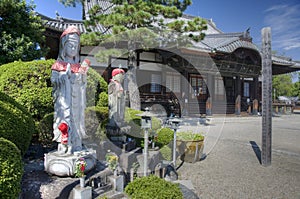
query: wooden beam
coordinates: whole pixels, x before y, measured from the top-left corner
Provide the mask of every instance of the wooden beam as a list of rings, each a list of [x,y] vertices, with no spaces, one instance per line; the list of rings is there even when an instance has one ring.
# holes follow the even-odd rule
[[[272,141],[272,71],[271,38],[271,27],[266,27],[261,30],[262,38],[262,147],[261,162],[263,166],[270,166],[271,164]]]

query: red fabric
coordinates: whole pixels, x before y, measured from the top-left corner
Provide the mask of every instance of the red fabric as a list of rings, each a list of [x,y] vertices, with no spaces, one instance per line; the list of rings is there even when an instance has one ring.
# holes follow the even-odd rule
[[[80,36],[80,32],[77,27],[73,26],[70,26],[66,29],[65,29],[60,38],[61,38],[68,34],[75,33],[79,35],[77,36]]]
[[[126,72],[122,69],[116,68],[118,69],[114,69],[112,72],[112,76],[114,76],[121,73],[123,74]]]
[[[63,122],[64,123],[61,123],[58,127],[58,128],[61,132],[62,133],[61,138],[61,143],[64,144],[68,144],[68,126],[67,124]]]
[[[56,61],[52,66],[52,68],[50,69],[57,71],[66,71],[68,62],[58,61]],[[76,63],[74,64],[70,64],[71,66],[71,72],[74,73],[85,72],[86,74],[88,67],[81,67],[80,63]]]

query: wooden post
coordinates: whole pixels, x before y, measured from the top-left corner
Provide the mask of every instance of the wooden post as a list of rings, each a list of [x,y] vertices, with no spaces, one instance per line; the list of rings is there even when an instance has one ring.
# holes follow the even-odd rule
[[[271,166],[272,138],[272,72],[271,37],[271,27],[266,27],[261,30],[262,38],[262,147],[261,162],[263,166]]]
[[[253,106],[252,113],[253,115],[257,115],[258,113],[258,100],[256,99],[254,100],[253,101]]]
[[[241,112],[241,97],[239,94],[236,98],[235,105],[235,114],[240,116]]]

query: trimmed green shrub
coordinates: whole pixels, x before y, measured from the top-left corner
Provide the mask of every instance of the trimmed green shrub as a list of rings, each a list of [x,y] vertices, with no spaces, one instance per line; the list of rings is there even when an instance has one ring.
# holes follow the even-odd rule
[[[97,106],[93,107],[88,107],[85,112],[85,121],[86,133],[88,137],[88,140],[93,141],[100,138],[104,135],[106,125],[108,121],[108,107],[100,107]]]
[[[202,134],[194,133],[191,131],[186,131],[182,132],[177,132],[177,140],[190,141],[197,141],[204,140],[204,136]]]
[[[153,175],[152,175],[144,177],[138,178],[131,182],[126,186],[125,191],[132,199],[157,199],[166,198],[179,199],[183,199],[183,195],[179,187],[179,185],[171,182],[169,182],[163,179]]]
[[[18,102],[24,106],[32,115],[35,120],[38,121],[43,118],[47,114],[53,112],[52,86],[50,78],[51,76],[51,67],[55,60],[37,60],[29,62],[22,62],[20,61],[7,64],[1,66],[0,81],[0,91],[5,93],[12,97]],[[107,84],[103,78],[94,70],[91,67],[88,71],[88,80],[86,94],[87,92],[87,106],[94,106],[98,103],[99,94],[102,92],[107,92]]]
[[[0,92],[0,137],[7,139],[14,143],[20,150],[22,155],[25,154],[29,146],[32,136],[32,134],[36,131],[34,122],[31,116],[25,109],[25,108],[18,103],[13,99],[4,93]]]
[[[157,135],[157,145],[160,147],[167,145],[173,140],[174,132],[174,131],[169,128],[160,128],[162,129],[158,130]]]
[[[99,100],[97,104],[98,107],[108,107],[108,94],[105,92],[101,92],[99,96]]]
[[[17,148],[15,144],[8,140],[1,137],[0,140],[0,194],[0,198],[18,198],[19,194],[21,190],[21,180],[23,173],[23,167],[22,163],[20,150]]]
[[[164,146],[160,148],[160,152],[162,156],[164,159],[165,160],[171,161],[172,159],[172,150],[169,145],[164,145]]]
[[[54,136],[53,131],[53,127],[54,113],[52,112],[53,113],[46,114],[43,119],[39,122],[38,127],[38,138],[39,142],[43,145],[50,146],[53,144],[53,140],[52,142]]]

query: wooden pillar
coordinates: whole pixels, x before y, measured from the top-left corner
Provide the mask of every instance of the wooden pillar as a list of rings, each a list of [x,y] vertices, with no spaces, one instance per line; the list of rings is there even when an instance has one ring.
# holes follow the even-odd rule
[[[240,115],[241,111],[241,97],[239,94],[236,98],[235,105],[235,113],[236,115]]]
[[[271,38],[271,27],[267,27],[262,29],[261,33],[262,35],[262,147],[261,162],[263,166],[270,166],[271,164],[272,141],[272,71]]]
[[[208,74],[207,77],[207,85],[209,96],[206,102],[206,114],[207,116],[211,116],[212,114],[212,109],[213,103],[215,92],[214,87],[215,89],[214,82],[215,82],[214,77],[212,74]]]
[[[258,113],[258,100],[256,99],[254,100],[253,101],[253,106],[252,113],[253,115],[257,115]]]
[[[181,114],[184,116],[188,116],[189,114],[189,110],[188,112],[189,106],[189,104],[188,103],[190,94],[189,91],[190,90],[189,87],[188,71],[185,70],[181,76],[181,90],[182,96],[181,96],[183,104],[181,105],[183,106]]]

